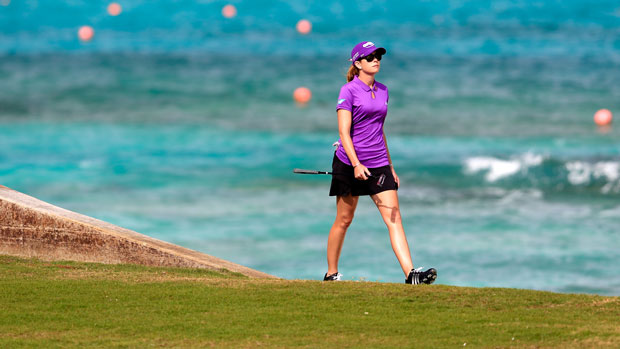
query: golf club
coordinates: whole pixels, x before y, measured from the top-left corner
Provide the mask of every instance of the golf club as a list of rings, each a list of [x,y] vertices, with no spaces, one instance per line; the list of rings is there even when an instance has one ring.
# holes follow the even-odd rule
[[[313,170],[297,169],[297,168],[293,170],[293,173],[300,174],[318,174],[329,175],[333,175],[333,173],[332,172],[324,171]],[[378,180],[377,185],[381,187],[382,186],[384,182],[385,176],[384,174],[379,175],[381,176],[376,176],[371,174],[369,177],[378,178]]]

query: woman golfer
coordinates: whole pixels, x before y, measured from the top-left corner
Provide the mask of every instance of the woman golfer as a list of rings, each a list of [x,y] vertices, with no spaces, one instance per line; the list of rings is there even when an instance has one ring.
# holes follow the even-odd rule
[[[365,41],[356,45],[351,52],[352,65],[349,69],[347,76],[348,83],[342,86],[338,99],[337,112],[340,139],[334,156],[330,194],[337,197],[337,216],[329,234],[327,249],[328,270],[324,277],[324,281],[339,281],[342,275],[338,271],[338,262],[346,232],[353,219],[359,196],[370,195],[388,228],[392,247],[406,277],[405,282],[409,284],[432,284],[438,275],[433,267],[423,272],[422,268],[414,269],[408,244],[402,224],[397,193],[399,179],[392,164],[383,128],[388,106],[389,97],[387,87],[375,80],[375,75],[379,72],[382,55],[386,53],[385,48],[378,48],[371,42]]]

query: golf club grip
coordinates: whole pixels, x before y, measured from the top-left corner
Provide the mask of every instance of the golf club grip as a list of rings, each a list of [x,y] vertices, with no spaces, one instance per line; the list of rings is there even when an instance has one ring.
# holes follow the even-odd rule
[[[333,173],[329,172],[323,171],[310,170],[298,169],[294,169],[294,171],[292,172],[299,174],[326,174],[330,175]]]

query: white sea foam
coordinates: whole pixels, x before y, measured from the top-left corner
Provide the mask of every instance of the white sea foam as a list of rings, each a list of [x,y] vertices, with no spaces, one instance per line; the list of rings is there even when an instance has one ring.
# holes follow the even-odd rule
[[[569,172],[568,176],[568,180],[571,184],[576,185],[586,184],[590,181],[591,171],[590,166],[586,163],[578,161],[570,162],[565,165],[566,168]]]
[[[568,162],[565,166],[569,172],[567,178],[570,183],[574,185],[586,185],[594,180],[603,179],[607,182],[601,189],[602,194],[606,194],[610,192],[616,192],[620,191],[620,162],[610,161],[603,161],[594,163],[590,163],[581,161],[574,161],[572,162]]]
[[[479,157],[474,157],[466,159],[464,165],[466,174],[474,174],[483,171],[488,171],[485,176],[485,179],[489,182],[494,182],[500,179],[511,176],[522,171],[528,170],[527,168],[540,165],[544,159],[542,155],[538,155],[530,153],[526,153],[516,157],[506,160],[490,157],[483,156]]]

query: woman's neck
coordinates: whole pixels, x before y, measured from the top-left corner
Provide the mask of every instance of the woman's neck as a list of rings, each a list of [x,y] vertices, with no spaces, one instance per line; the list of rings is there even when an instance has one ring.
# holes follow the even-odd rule
[[[360,80],[370,87],[372,87],[373,86],[375,81],[374,76],[374,74],[368,74],[362,71],[360,71],[358,77]]]

